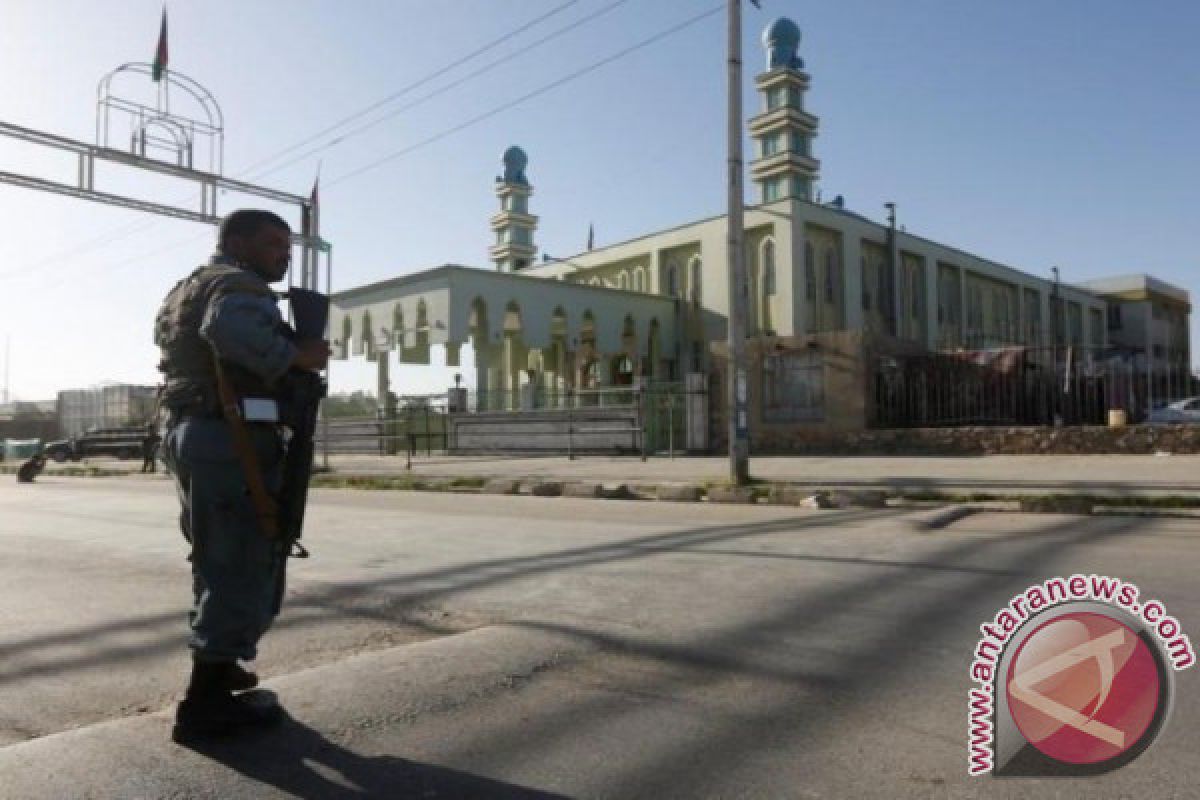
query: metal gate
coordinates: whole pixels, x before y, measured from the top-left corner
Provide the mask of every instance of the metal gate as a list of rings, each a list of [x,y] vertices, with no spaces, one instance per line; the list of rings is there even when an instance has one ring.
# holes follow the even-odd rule
[[[688,374],[686,382],[650,382],[641,389],[641,410],[648,454],[672,454],[678,452],[701,452],[708,449],[708,406],[707,376],[701,373]]]

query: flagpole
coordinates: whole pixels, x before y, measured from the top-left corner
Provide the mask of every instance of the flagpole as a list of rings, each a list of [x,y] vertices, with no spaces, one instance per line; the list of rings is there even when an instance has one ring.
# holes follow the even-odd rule
[[[154,66],[152,72],[154,79],[158,84],[158,111],[163,114],[169,114],[169,71],[168,67],[169,53],[167,41],[167,10],[164,2],[162,13],[159,41],[156,49]]]
[[[10,348],[11,340],[10,335],[6,334],[5,345],[4,391],[4,401],[7,405],[11,401],[9,378],[10,374]]]
[[[320,166],[318,166],[318,174],[313,188],[312,235],[314,242],[320,242],[319,207],[319,198],[318,191]],[[319,291],[319,250],[314,246],[312,253],[311,271],[309,288],[315,291]]]
[[[322,402],[321,409],[323,432],[323,466],[325,471],[329,471],[329,427],[328,404]],[[330,247],[326,252],[326,294],[332,300],[332,251]],[[331,378],[331,371],[332,357],[326,364],[325,375],[327,397],[332,390]],[[332,314],[327,319],[327,329],[326,336],[327,340],[332,338]]]

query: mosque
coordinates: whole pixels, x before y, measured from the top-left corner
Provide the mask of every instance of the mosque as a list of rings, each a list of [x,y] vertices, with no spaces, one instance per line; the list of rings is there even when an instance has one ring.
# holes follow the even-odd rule
[[[1188,364],[1188,293],[1152,279],[1133,282],[1156,291],[1129,295],[1129,281],[1117,282],[1123,294],[1061,284],[963,251],[854,213],[838,197],[827,203],[813,197],[821,163],[813,153],[820,119],[805,107],[810,78],[798,53],[801,32],[793,21],[781,17],[763,31],[767,68],[754,79],[762,109],[746,122],[753,146],[748,169],[759,196],[745,211],[745,247],[749,284],[747,360],[752,447],[769,447],[806,428],[853,431],[878,424],[872,365],[890,356],[989,350],[1107,347],[1113,301],[1158,304],[1171,321],[1163,362]],[[431,345],[444,345],[447,365],[456,366],[462,344],[474,349],[477,408],[516,411],[555,407],[567,392],[670,383],[705,390],[709,401],[690,408],[693,449],[710,449],[721,445],[729,295],[725,215],[684,224],[558,260],[538,259],[526,154],[513,146],[503,156],[504,172],[494,183],[499,209],[491,219],[493,270],[447,265],[336,293],[330,327],[336,358],[364,357],[379,364],[380,396],[385,396],[391,352],[403,363],[428,364]]]

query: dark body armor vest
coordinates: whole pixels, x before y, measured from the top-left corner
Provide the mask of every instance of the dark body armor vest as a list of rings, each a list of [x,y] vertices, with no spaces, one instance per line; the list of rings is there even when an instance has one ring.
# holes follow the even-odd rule
[[[200,267],[173,287],[164,300],[155,320],[155,342],[162,354],[158,367],[165,377],[161,405],[171,409],[202,409],[211,413],[219,412],[213,347],[199,333],[209,306],[224,294],[245,293],[274,298],[274,294],[264,280],[251,271],[231,264],[211,263]],[[271,396],[273,390],[262,379],[238,365],[223,360],[222,365],[238,396]]]

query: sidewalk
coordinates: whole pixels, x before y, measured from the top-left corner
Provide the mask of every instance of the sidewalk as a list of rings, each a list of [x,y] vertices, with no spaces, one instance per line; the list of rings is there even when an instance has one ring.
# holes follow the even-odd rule
[[[749,473],[757,481],[817,489],[876,489],[896,493],[934,493],[960,495],[1079,494],[1126,497],[1200,496],[1200,455],[1033,455],[1027,456],[995,455],[991,456],[751,456]],[[643,463],[638,456],[581,456],[572,460],[563,456],[459,455],[414,456],[409,470],[405,456],[333,455],[328,460],[335,476],[410,477],[417,479],[505,479],[628,484],[632,486],[659,484],[715,484],[728,482],[728,460],[725,456],[652,457]],[[88,475],[124,475],[136,479],[166,479],[164,473],[140,475],[140,462],[111,459],[90,459],[80,464],[48,465],[46,474]],[[16,464],[0,465],[0,473],[15,471]],[[324,459],[319,451],[314,462],[320,467]]]
[[[893,491],[1016,494],[1029,492],[1134,495],[1200,494],[1200,456],[1095,455],[999,456],[968,457],[846,457],[767,456],[750,458],[750,474],[757,480],[818,488],[869,488]],[[330,467],[340,475],[406,475],[433,478],[471,478],[550,479],[564,481],[642,483],[714,483],[728,481],[729,469],[726,457],[653,457],[644,462],[636,457],[585,456],[570,460],[562,456],[530,457],[495,455],[415,457],[410,470],[406,470],[406,458],[353,455],[330,455]]]
[[[349,657],[336,663],[279,677],[264,685],[284,701],[290,717],[279,730],[188,748],[170,742],[173,707],[150,714],[137,714],[0,748],[0,772],[4,777],[4,799],[198,797],[253,798],[380,797],[478,797],[549,798],[561,795],[524,789],[497,780],[383,753],[400,751],[378,746],[392,730],[506,689],[563,660],[587,652],[592,646],[565,636],[501,624],[429,641]]]

